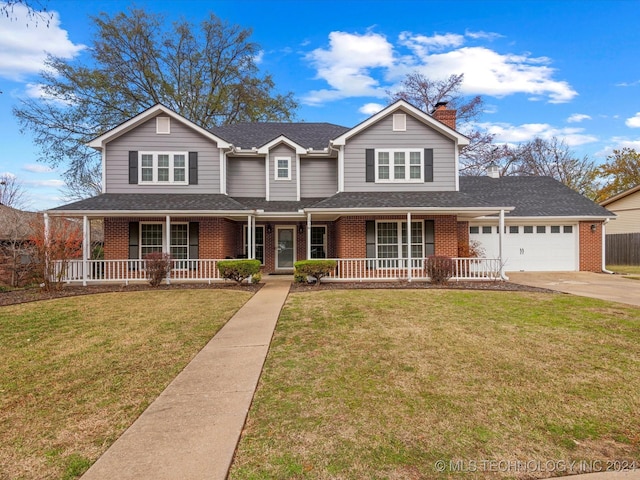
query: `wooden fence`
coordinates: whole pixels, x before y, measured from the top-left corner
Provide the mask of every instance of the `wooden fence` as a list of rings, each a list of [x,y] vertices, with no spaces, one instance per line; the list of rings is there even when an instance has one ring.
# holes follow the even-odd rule
[[[640,265],[640,233],[625,233],[621,234],[606,234],[606,265]]]

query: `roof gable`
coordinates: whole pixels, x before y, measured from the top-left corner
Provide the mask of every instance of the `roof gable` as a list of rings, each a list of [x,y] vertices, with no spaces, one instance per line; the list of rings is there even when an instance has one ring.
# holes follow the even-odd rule
[[[430,115],[415,107],[404,100],[398,100],[376,114],[335,138],[332,142],[333,145],[340,146],[345,145],[346,141],[391,114],[399,110],[409,114],[426,125],[429,126],[443,135],[455,141],[460,146],[465,146],[469,144],[469,138],[452,129],[443,123],[435,119]]]
[[[105,144],[136,128],[138,126],[160,114],[164,114],[172,118],[211,140],[217,144],[218,148],[228,148],[229,144],[225,140],[211,132],[199,126],[167,107],[161,104],[157,104],[90,141],[88,146],[101,150]]]
[[[625,191],[611,197],[601,202],[600,203],[601,206],[606,206],[612,203],[622,199],[635,193],[639,191],[640,191],[640,185],[639,185]]]

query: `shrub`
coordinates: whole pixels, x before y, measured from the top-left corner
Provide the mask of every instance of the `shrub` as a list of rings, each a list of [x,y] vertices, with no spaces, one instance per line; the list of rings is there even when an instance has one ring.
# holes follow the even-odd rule
[[[442,256],[434,256],[436,255],[427,257],[426,270],[427,275],[430,279],[431,283],[436,284],[446,284],[453,275],[454,273],[454,262],[450,257]]]
[[[319,285],[322,278],[331,274],[335,270],[337,263],[335,260],[314,259],[310,260],[305,260],[294,262],[294,278],[297,282],[299,278],[306,279],[306,277],[312,277],[316,279],[317,286]]]
[[[259,274],[260,268],[260,260],[254,259],[251,260],[245,259],[239,260],[225,260],[217,262],[217,267],[221,277],[227,279],[233,280],[240,284],[245,280],[253,275]]]
[[[262,276],[261,272],[259,272],[251,276],[251,283],[252,283],[256,284],[261,282]]]
[[[152,252],[144,257],[146,264],[146,271],[147,277],[151,286],[155,287],[159,286],[163,279],[165,279],[171,270],[171,258],[169,254],[160,252]]]

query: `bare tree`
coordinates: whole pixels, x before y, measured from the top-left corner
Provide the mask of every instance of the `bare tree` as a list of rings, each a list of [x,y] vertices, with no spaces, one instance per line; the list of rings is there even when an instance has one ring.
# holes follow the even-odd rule
[[[484,102],[481,96],[464,97],[460,91],[464,78],[464,74],[454,74],[443,80],[432,80],[420,73],[413,73],[408,75],[402,83],[400,91],[394,92],[388,92],[392,101],[403,99],[428,113],[432,112],[437,104],[441,102],[447,102],[449,107],[457,110],[456,120],[458,129],[471,139],[470,145],[460,150],[460,173],[470,175],[483,174],[489,164],[493,163],[504,154],[501,147],[493,144],[493,136],[476,128],[474,124],[478,121],[484,110]]]
[[[6,206],[0,205],[0,270],[4,271],[3,279],[7,281],[10,286],[17,287],[22,285],[32,277],[34,267],[33,263],[34,253],[33,246],[29,240],[32,231],[31,224],[38,214],[23,211]]]
[[[27,21],[32,21],[36,27],[41,22],[45,23],[48,28],[54,15],[47,10],[47,0],[4,0],[0,5],[0,14],[8,18],[12,21],[17,21],[19,18],[15,11],[16,7],[26,9]],[[29,23],[27,23],[27,27],[29,27]]]
[[[29,203],[23,184],[15,176],[8,174],[0,175],[0,204],[19,209],[26,209]]]
[[[586,156],[579,158],[563,141],[554,137],[549,140],[537,138],[513,148],[507,150],[501,166],[504,175],[514,175],[547,176],[552,177],[576,191],[590,198],[595,198],[596,187],[594,181],[596,173],[596,164]]]

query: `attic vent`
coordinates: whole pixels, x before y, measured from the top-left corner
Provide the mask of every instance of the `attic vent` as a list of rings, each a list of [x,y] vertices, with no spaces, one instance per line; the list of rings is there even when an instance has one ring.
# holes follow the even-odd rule
[[[159,134],[170,134],[170,117],[156,117],[156,133]]]
[[[406,131],[406,114],[393,114],[393,131]]]

